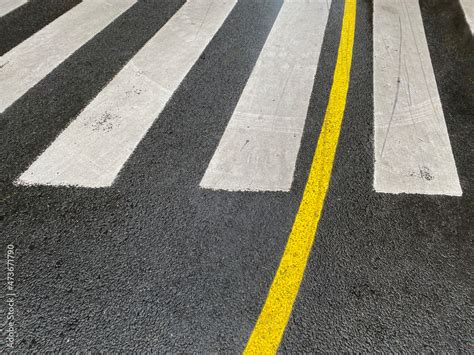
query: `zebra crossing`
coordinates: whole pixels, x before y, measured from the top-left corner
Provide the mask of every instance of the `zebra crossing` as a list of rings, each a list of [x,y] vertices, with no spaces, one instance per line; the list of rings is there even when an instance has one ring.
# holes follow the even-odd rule
[[[183,80],[229,15],[237,1],[188,0],[176,13],[82,111],[36,160],[14,182],[19,185],[79,186],[89,188],[110,187],[123,167]],[[324,0],[285,0],[238,103],[200,184],[202,188],[235,191],[290,191],[316,72],[331,2]],[[374,2],[374,187],[376,192],[457,195],[462,193],[426,41],[418,3],[399,0]],[[0,58],[0,113],[5,111],[30,89],[101,31],[135,4],[137,0],[84,0]]]
[[[448,341],[455,347],[462,343],[470,329],[457,326],[465,310],[468,280],[455,274],[467,264],[465,231],[469,231],[469,185],[460,186],[468,177],[470,94],[469,59],[443,67],[443,59],[460,56],[462,44],[453,40],[454,51],[437,45],[459,33],[445,18],[425,17],[439,12],[405,0],[367,2],[362,0],[165,0],[118,0],[130,7],[109,15],[110,20],[92,29],[91,20],[103,16],[96,13],[62,22],[65,29],[78,23],[91,39],[70,45],[78,37],[66,34],[38,44],[34,48],[38,63],[30,66],[34,81],[26,74],[4,86],[5,91],[24,85],[0,114],[3,140],[0,208],[4,239],[21,253],[20,272],[28,277],[18,285],[23,309],[34,309],[43,294],[40,312],[19,312],[17,351],[97,349],[119,349],[207,352],[233,350],[247,353],[352,349],[356,351],[402,349],[416,343],[418,325],[426,322],[442,330],[445,324],[456,331],[433,338],[429,328],[416,349]],[[12,37],[2,61],[43,31],[47,31],[65,16],[77,16],[77,7],[101,1],[60,0],[58,9],[33,12],[44,0],[31,0],[0,24],[19,28],[21,17],[42,19],[21,36]],[[449,317],[435,315],[439,299],[423,295],[446,295]],[[394,336],[380,338],[369,329],[375,319]],[[393,312],[416,315],[408,322],[390,323]],[[115,0],[106,0],[96,12],[105,12]],[[460,196],[464,198],[422,196],[417,194]],[[55,320],[51,328],[40,319]],[[354,330],[345,328],[356,318]]]
[[[132,6],[137,0],[117,0],[112,3],[106,0],[85,0],[78,5],[20,44],[2,56],[0,60],[0,114],[19,98],[88,41],[120,15]],[[45,54],[44,48],[48,48]]]
[[[189,0],[166,24],[130,61],[110,83],[84,110],[78,117],[33,164],[18,180],[18,184],[73,185],[87,187],[106,187],[111,185],[121,168],[162,110],[172,95],[237,2],[233,0],[224,0],[213,6],[213,0]]]

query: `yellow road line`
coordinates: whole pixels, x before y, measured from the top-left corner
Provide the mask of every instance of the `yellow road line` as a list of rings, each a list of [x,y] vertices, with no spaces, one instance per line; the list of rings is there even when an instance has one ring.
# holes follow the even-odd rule
[[[297,214],[281,261],[268,294],[266,301],[245,349],[244,354],[261,353],[273,353],[277,351],[297,296],[314,240],[329,184],[338,141],[346,104],[346,100],[349,87],[356,18],[356,0],[346,0],[337,59],[331,92],[323,124],[302,200]]]

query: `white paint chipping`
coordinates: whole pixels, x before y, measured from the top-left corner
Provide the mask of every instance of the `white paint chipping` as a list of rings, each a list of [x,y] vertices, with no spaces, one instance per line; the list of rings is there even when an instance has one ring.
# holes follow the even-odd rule
[[[27,0],[0,0],[0,17],[1,17],[21,6],[27,2]]]
[[[188,0],[178,11],[132,59],[67,128],[59,136],[52,144],[17,181],[18,184],[71,185],[94,188],[111,186],[122,167],[165,106],[168,101],[223,23],[235,4],[237,0]]]
[[[253,191],[287,191],[291,188],[297,156],[299,149],[328,16],[330,1],[322,0],[285,0],[244,90],[215,153],[200,184],[202,188],[218,189],[234,191],[244,190]]]
[[[474,34],[474,0],[461,0],[461,5],[463,9],[466,20],[470,28],[471,32],[471,34]]]
[[[134,4],[137,0],[83,0],[82,2],[49,24],[29,38],[5,54],[0,59],[0,113],[1,113],[83,45]]]
[[[418,1],[406,0],[376,0],[374,4],[374,85],[375,141],[374,187],[377,192],[392,193],[441,194],[458,196],[462,193],[453,155],[425,35]]]

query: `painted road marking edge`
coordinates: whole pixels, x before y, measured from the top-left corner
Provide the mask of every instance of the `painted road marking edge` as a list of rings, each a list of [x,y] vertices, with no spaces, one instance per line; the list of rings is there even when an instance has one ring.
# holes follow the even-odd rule
[[[306,266],[315,237],[325,198],[329,185],[336,151],[346,104],[347,95],[349,88],[356,20],[356,0],[346,0],[337,59],[330,96],[323,124],[304,193],[282,258],[264,305],[244,351],[245,354],[268,353],[275,353],[278,349],[288,321],[301,284]]]

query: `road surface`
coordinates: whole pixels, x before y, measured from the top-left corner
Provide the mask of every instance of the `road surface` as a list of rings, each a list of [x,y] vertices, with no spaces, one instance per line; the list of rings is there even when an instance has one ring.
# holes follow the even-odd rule
[[[34,351],[175,352],[411,352],[469,352],[473,351],[472,272],[473,208],[474,42],[460,4],[451,1],[367,0],[224,0],[157,0],[9,1],[0,7],[0,75],[0,198],[2,270],[1,350],[22,353]]]

